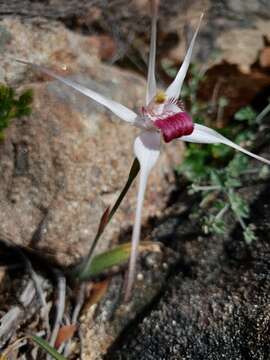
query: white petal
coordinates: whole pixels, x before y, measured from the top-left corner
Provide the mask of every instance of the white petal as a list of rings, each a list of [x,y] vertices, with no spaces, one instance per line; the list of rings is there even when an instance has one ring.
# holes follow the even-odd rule
[[[158,1],[156,0],[151,0],[152,24],[151,22],[151,39],[149,57],[148,70],[147,85],[146,104],[148,105],[149,103],[155,95],[156,93],[156,86],[155,69],[156,51],[157,19],[158,5]]]
[[[88,97],[103,105],[113,112],[116,115],[123,120],[129,122],[134,123],[136,118],[137,118],[137,114],[131,110],[124,106],[119,103],[107,98],[104,96],[75,82],[61,76],[50,70],[39,65],[24,61],[20,60],[16,60],[16,61],[33,67],[37,70],[47,74],[52,77],[55,78],[61,82],[83,94]]]
[[[205,126],[198,124],[194,124],[194,129],[191,135],[183,136],[178,140],[180,140],[188,142],[199,143],[213,144],[217,144],[221,143],[221,138],[225,138],[223,136],[214,130]]]
[[[188,70],[190,64],[192,53],[193,47],[198,33],[203,16],[203,13],[200,18],[199,23],[191,41],[190,45],[180,69],[174,80],[168,88],[167,87],[166,93],[168,97],[169,98],[173,98],[178,99],[181,91],[182,86]]]
[[[195,124],[194,130],[191,135],[181,137],[179,140],[196,143],[219,144],[224,144],[229,146],[250,156],[269,165],[270,165],[270,160],[268,160],[249,151],[236,144],[214,130],[205,126],[199,124]]]
[[[156,163],[159,157],[160,151],[160,134],[157,132],[153,132],[147,131],[142,133],[135,140],[134,147],[134,151],[136,156],[139,161],[140,165],[140,173],[139,188],[137,198],[137,203],[135,219],[132,236],[132,246],[128,274],[127,285],[125,295],[125,300],[128,301],[129,300],[134,281],[136,268],[136,262],[138,250],[138,246],[140,237],[141,225],[141,220],[144,198],[145,191],[149,174],[152,169]]]

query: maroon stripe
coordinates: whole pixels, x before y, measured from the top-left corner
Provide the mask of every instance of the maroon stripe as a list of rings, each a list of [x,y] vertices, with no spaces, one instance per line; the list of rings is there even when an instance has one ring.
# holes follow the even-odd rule
[[[154,125],[161,130],[165,142],[169,142],[174,139],[178,138],[182,136],[189,135],[193,132],[194,126],[192,119],[188,113],[184,112],[180,112],[175,114],[164,119],[159,119],[154,122]]]

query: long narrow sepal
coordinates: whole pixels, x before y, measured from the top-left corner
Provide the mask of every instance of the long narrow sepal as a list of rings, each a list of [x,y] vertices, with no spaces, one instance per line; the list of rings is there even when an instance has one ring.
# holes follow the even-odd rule
[[[151,0],[151,13],[152,17],[151,28],[151,37],[150,48],[149,57],[148,68],[147,85],[146,102],[147,106],[149,103],[155,95],[157,90],[155,74],[156,51],[157,24],[158,4],[159,0]]]
[[[266,159],[247,150],[235,143],[225,137],[214,130],[203,125],[198,124],[194,124],[194,129],[191,135],[181,137],[179,140],[196,143],[215,144],[223,144],[227,145],[252,157],[269,165],[270,165],[270,160]]]
[[[198,25],[191,41],[190,45],[183,62],[175,78],[171,84],[166,90],[166,94],[168,98],[173,98],[178,99],[181,91],[182,86],[188,70],[190,63],[193,49],[194,45],[201,23],[204,14],[202,14],[199,21]]]
[[[159,157],[160,151],[160,134],[157,132],[153,132],[147,131],[140,134],[135,140],[134,147],[134,151],[136,156],[139,161],[140,165],[140,173],[139,188],[137,198],[137,203],[134,227],[133,226],[131,255],[130,257],[127,281],[127,285],[125,291],[125,301],[129,301],[134,281],[136,272],[136,264],[141,228],[141,221],[144,198],[148,177],[152,169],[156,163]]]
[[[123,105],[117,102],[107,98],[106,97],[71,80],[63,77],[57,74],[51,70],[39,65],[29,62],[17,59],[16,61],[23,64],[32,66],[36,70],[44,73],[54,78],[72,88],[76,90],[86,96],[94,100],[98,103],[106,107],[116,115],[123,120],[134,124],[136,117],[137,119],[137,114]]]

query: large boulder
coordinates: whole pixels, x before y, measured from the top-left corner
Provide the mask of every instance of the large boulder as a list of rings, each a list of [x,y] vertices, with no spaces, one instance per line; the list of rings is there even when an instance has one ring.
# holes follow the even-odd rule
[[[143,104],[145,93],[145,81],[135,74],[102,64],[96,55],[95,49],[88,47],[88,37],[74,34],[58,23],[42,21],[30,22],[22,22],[17,19],[4,19],[0,25],[6,36],[7,40],[4,45],[5,60],[2,68],[2,79],[19,89],[31,88],[34,92],[33,112],[30,117],[14,121],[5,133],[5,138],[0,145],[0,174],[1,178],[0,201],[0,232],[17,244],[34,247],[54,256],[61,264],[69,264],[86,254],[96,231],[100,217],[106,206],[112,203],[125,183],[133,158],[133,141],[138,131],[117,119],[108,111],[88,99],[40,74],[34,73],[30,68],[9,60],[10,56],[26,59],[60,69],[65,66],[69,69],[63,72],[90,87],[98,90],[131,108],[135,108]],[[182,152],[179,143],[168,147],[168,153],[164,153],[149,182],[144,211],[144,218],[159,215],[165,205],[170,189],[169,183],[173,178],[174,165],[180,161]],[[133,223],[136,200],[136,190],[134,185],[100,243],[99,251],[104,249],[117,240],[121,230],[129,228]]]
[[[270,2],[263,0],[198,0],[189,1],[167,0],[160,3],[159,43],[161,47],[160,56],[166,60],[168,56],[171,60],[177,63],[182,60],[192,31],[192,27],[196,24],[201,13],[205,12],[205,16],[198,43],[195,50],[195,55],[204,65],[208,66],[226,61],[237,65],[246,72],[250,70],[251,65],[255,63],[266,45],[269,43],[269,36]],[[144,58],[148,50],[149,30],[149,0],[133,0],[128,2],[124,0],[114,1],[79,1],[71,0],[67,2],[63,0],[51,1],[38,0],[34,1],[28,0],[7,0],[1,2],[0,18],[6,18],[7,14],[20,16],[24,18],[36,18],[41,16],[53,19],[59,19],[63,21],[70,27],[75,30],[94,35],[108,33],[118,45],[117,58],[127,54],[135,56],[134,50]],[[137,21],[139,16],[141,21]]]

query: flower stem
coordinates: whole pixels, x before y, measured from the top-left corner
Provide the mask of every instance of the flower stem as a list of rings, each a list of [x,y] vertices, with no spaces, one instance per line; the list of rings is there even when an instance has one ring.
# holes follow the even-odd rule
[[[80,280],[86,279],[88,271],[92,262],[93,254],[99,239],[103,233],[106,227],[114,215],[127,193],[138,173],[140,169],[139,161],[135,158],[131,167],[129,174],[128,179],[125,185],[115,203],[111,210],[107,213],[105,212],[101,218],[98,230],[95,237],[93,242],[86,257],[79,265],[72,269],[71,274]]]

